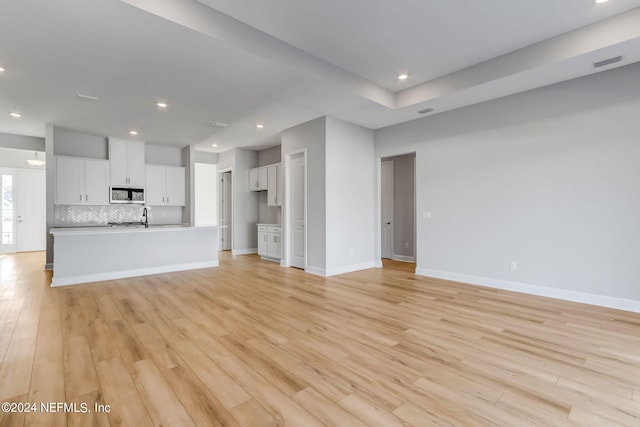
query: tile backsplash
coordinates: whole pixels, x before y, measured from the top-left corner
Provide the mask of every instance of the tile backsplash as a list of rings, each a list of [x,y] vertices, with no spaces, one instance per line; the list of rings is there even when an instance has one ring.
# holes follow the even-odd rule
[[[139,205],[122,205],[88,206],[58,205],[54,207],[54,227],[61,227],[90,226],[99,226],[106,225],[110,222],[129,222],[142,221],[142,216],[143,206]],[[149,224],[178,224],[182,223],[182,207],[149,207]]]

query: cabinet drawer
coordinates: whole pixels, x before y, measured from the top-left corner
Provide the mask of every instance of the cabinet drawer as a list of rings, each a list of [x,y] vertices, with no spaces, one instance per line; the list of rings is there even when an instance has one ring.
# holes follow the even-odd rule
[[[267,230],[267,226],[261,225],[259,225],[258,228],[258,232],[266,232]]]
[[[282,233],[282,227],[280,226],[268,226],[267,232],[268,231],[270,233]]]

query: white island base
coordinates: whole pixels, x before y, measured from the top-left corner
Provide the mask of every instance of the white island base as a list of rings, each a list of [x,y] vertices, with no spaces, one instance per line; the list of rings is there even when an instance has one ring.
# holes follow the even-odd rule
[[[54,266],[51,286],[60,286],[187,270],[214,267],[218,267],[218,227],[202,227],[159,226],[147,228],[81,228],[51,229],[54,239]]]

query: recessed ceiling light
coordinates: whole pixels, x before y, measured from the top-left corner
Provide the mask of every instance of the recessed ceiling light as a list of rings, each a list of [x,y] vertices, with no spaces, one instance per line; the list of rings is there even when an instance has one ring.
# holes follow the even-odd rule
[[[22,114],[21,113],[13,112],[9,112],[9,115],[12,117],[17,118],[21,118],[22,116]]]
[[[162,108],[167,108],[168,106],[168,104],[163,102],[157,102],[156,105],[157,107]]]
[[[595,2],[598,4],[605,3],[609,0],[596,0]]]
[[[211,123],[211,126],[220,128],[224,128],[228,127],[228,124],[222,122],[218,122],[216,121]]]
[[[260,129],[264,128],[264,125],[262,124],[256,124],[256,128]]]
[[[0,67],[0,72],[4,72],[6,70],[2,67]]]
[[[397,80],[406,80],[408,78],[408,74],[404,73],[400,74],[399,74],[397,78],[399,79]]]
[[[134,130],[130,130],[129,133],[131,135],[138,135],[138,131]]]
[[[218,146],[218,144],[214,144],[216,143],[212,144],[212,147],[217,148]]]

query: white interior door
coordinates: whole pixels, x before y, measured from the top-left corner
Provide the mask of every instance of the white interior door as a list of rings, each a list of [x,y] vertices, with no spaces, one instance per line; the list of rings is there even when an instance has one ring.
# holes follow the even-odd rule
[[[16,243],[18,252],[45,250],[46,244],[46,196],[45,175],[44,171],[17,170],[15,176],[15,185],[16,219]]]
[[[290,165],[290,200],[291,204],[290,213],[290,230],[291,266],[304,269],[306,264],[305,241],[305,162],[304,155],[301,154],[291,158]]]
[[[0,253],[8,253],[16,251],[16,226],[15,203],[15,175],[13,170],[0,170]]]
[[[382,162],[381,167],[381,258],[391,258],[393,251],[393,162]]]
[[[232,250],[232,173],[229,171],[220,174],[221,178],[220,201],[220,250]]]

